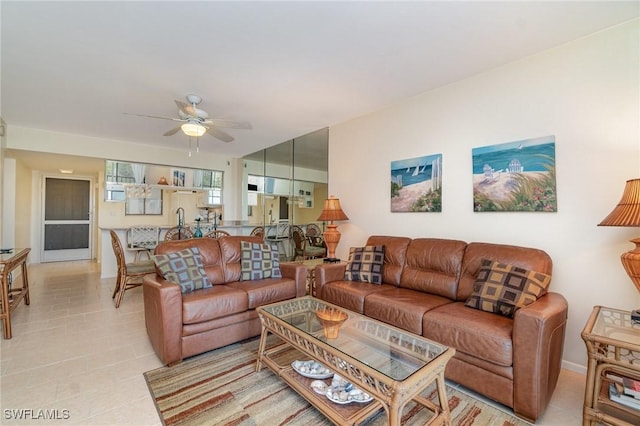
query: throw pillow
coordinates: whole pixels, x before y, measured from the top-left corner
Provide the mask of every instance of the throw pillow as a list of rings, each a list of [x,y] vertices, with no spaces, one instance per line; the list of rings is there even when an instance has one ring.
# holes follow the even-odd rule
[[[354,247],[350,248],[349,259],[346,267],[344,280],[367,282],[375,284],[382,284],[382,277],[385,249],[383,245],[376,246]]]
[[[508,264],[483,259],[474,286],[473,292],[464,304],[469,307],[506,316],[512,318],[517,310],[534,302],[546,293],[551,280],[551,276],[540,272],[531,271]]]
[[[271,278],[283,278],[279,266],[279,256],[277,246],[252,242],[241,241],[241,281]]]
[[[208,279],[204,270],[202,258],[197,247],[192,247],[173,253],[168,254],[152,255],[152,259],[163,275],[164,279],[176,283],[180,285],[182,293],[190,292],[199,289],[212,287],[211,283]]]

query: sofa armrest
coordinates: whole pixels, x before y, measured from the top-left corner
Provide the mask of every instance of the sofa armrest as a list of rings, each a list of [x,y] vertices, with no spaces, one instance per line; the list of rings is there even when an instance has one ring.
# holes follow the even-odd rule
[[[330,263],[316,266],[315,273],[315,288],[316,290],[315,297],[322,298],[323,287],[328,283],[334,281],[344,280],[344,276],[346,268],[346,263]]]
[[[549,401],[555,388],[561,368],[565,331],[568,312],[568,304],[565,298],[557,293],[548,293],[532,304],[517,311],[514,318],[513,331],[514,404],[513,408],[515,413],[521,416],[535,421],[542,413]]]
[[[306,294],[307,280],[307,268],[304,264],[290,263],[280,263],[280,267],[281,271],[283,277],[295,280],[296,284],[296,297],[301,297]]]
[[[157,275],[148,275],[143,278],[143,290],[145,321],[147,332],[152,345],[157,355],[168,366],[182,360],[182,298],[180,286]]]

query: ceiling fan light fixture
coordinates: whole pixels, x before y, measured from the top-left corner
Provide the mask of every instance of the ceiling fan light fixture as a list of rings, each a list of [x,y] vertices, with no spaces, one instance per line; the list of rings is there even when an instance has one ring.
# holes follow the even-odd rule
[[[206,132],[206,128],[200,124],[191,122],[188,122],[181,125],[181,129],[186,135],[194,137],[198,137],[202,136]]]

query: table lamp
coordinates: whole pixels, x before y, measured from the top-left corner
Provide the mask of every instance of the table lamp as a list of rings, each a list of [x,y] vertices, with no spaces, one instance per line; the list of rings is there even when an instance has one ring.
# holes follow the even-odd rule
[[[640,226],[640,178],[636,178],[627,181],[621,200],[613,210],[598,226],[619,226],[636,227]],[[639,292],[640,292],[640,237],[630,241],[636,245],[635,249],[629,251],[621,255],[621,261],[627,273]],[[640,309],[635,309],[631,315],[632,321],[640,323]]]
[[[327,256],[324,260],[325,263],[335,263],[340,261],[335,256],[335,252],[341,236],[340,232],[337,230],[337,226],[332,222],[339,220],[348,220],[347,216],[342,209],[340,205],[340,200],[332,195],[325,201],[323,210],[317,220],[320,221],[329,221],[327,228],[323,235],[327,248]]]

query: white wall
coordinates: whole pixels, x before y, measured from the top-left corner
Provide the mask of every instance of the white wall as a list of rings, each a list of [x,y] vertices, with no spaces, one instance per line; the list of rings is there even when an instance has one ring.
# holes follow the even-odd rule
[[[3,212],[5,208],[4,199],[4,188],[5,184],[4,171],[4,152],[6,145],[6,124],[0,116],[0,176],[2,180],[0,183],[0,212]],[[7,226],[4,221],[3,215],[4,214],[0,213],[0,243],[4,242],[4,228]]]
[[[595,226],[610,212],[620,199],[626,179],[640,177],[639,100],[639,19],[624,24],[474,77],[427,93],[381,111],[331,127],[329,147],[329,193],[338,196],[350,220],[340,224],[342,238],[337,255],[346,259],[350,246],[362,245],[370,234],[400,235],[414,237],[436,237],[512,244],[542,248],[554,259],[554,277],[551,289],[564,295],[569,300],[569,317],[564,356],[565,366],[579,370],[586,364],[585,348],[580,333],[593,306],[597,304],[628,309],[640,306],[640,297],[620,264],[619,255],[633,247],[627,240],[639,236],[639,229],[609,228]],[[555,135],[558,208],[557,213],[473,213],[471,148],[542,136]],[[443,213],[390,213],[390,161],[443,153]]]
[[[2,210],[1,214],[3,227],[2,232],[2,238],[0,245],[3,248],[11,248],[15,247],[15,219],[16,211],[15,207],[16,201],[16,171],[17,163],[15,159],[8,158],[3,160],[2,179],[3,184],[2,199]]]

